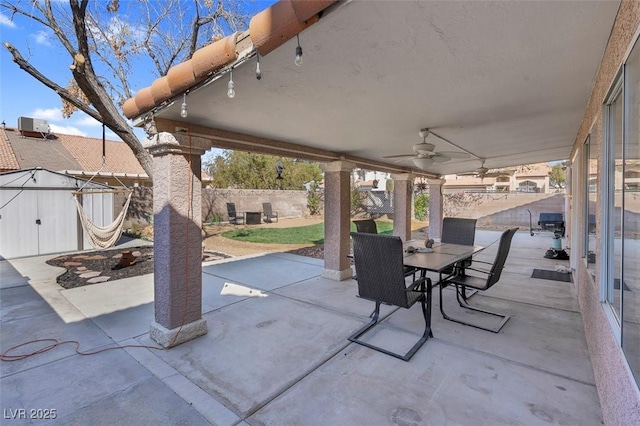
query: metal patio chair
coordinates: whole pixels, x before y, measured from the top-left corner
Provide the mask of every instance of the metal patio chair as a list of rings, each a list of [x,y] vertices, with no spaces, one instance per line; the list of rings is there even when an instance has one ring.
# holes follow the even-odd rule
[[[406,286],[403,264],[403,247],[400,237],[373,234],[369,233],[351,233],[354,246],[354,260],[358,276],[357,280],[359,297],[375,302],[375,308],[371,316],[372,320],[349,336],[348,340],[397,358],[408,361],[426,341],[432,335],[430,323],[431,313],[431,279],[423,277]],[[361,340],[360,337],[378,324],[380,307],[382,303],[408,309],[417,302],[421,304],[425,325],[422,336],[406,354],[399,354]]]
[[[362,233],[377,234],[377,227],[376,222],[372,219],[366,219],[362,220],[354,220],[353,222],[355,225],[358,233]],[[418,271],[413,267],[404,266],[405,276],[411,275],[413,280],[415,281],[415,273]],[[354,279],[358,279],[355,276]]]
[[[496,257],[493,263],[481,261],[474,259],[474,262],[491,265],[490,270],[485,270],[474,268],[466,268],[466,270],[474,272],[474,275],[464,274],[455,274],[441,281],[439,294],[440,310],[445,319],[496,333],[506,324],[510,316],[481,309],[469,305],[466,294],[466,289],[469,288],[481,291],[487,290],[498,282],[509,252],[512,239],[518,228],[513,228],[503,232],[500,239]],[[495,328],[487,328],[477,324],[470,323],[454,318],[450,317],[445,313],[443,305],[443,289],[449,285],[455,286],[457,300],[460,307],[502,318],[502,320]]]
[[[240,212],[239,214],[236,210],[235,203],[226,203],[228,215],[229,223],[237,225],[238,224],[244,224],[245,220],[244,215],[244,213]]]
[[[374,220],[370,219],[366,219],[364,220],[355,220],[352,222],[356,225],[357,232],[362,233],[368,233],[377,234],[377,226]]]
[[[454,218],[448,217],[443,219],[441,242],[445,243],[465,245],[473,246],[475,241],[475,237],[476,219],[462,218]],[[471,266],[472,258],[468,258],[456,264],[456,267],[460,268],[459,274],[460,273],[464,274],[464,268]],[[455,271],[452,267],[442,272],[445,275],[450,275]]]
[[[274,218],[276,223],[277,221],[278,223],[278,213],[277,211],[273,211],[272,208],[271,203],[262,203],[263,209],[263,219],[265,223],[272,223]]]

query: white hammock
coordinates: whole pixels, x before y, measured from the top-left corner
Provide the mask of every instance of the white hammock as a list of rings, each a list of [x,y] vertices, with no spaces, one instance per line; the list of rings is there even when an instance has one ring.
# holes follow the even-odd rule
[[[83,228],[92,246],[97,249],[105,249],[113,246],[117,242],[121,235],[127,211],[129,206],[133,191],[128,191],[129,193],[125,203],[117,218],[109,225],[103,227],[95,224],[90,217],[87,216],[82,205],[78,199],[79,192],[74,194],[77,210],[79,214]]]

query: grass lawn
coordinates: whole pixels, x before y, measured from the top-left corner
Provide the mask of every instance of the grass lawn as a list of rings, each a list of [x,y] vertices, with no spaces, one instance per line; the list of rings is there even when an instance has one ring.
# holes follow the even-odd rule
[[[240,241],[259,243],[294,244],[313,244],[315,245],[324,243],[324,223],[300,227],[282,228],[262,228],[234,230],[221,233],[224,237]],[[393,222],[383,221],[376,221],[378,233],[392,235],[393,226]],[[351,231],[356,231],[355,225],[351,222]]]

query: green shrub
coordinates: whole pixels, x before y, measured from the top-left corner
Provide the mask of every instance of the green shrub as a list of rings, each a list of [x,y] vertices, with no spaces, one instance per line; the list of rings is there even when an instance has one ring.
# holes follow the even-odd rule
[[[421,221],[425,220],[428,214],[429,202],[429,194],[420,194],[415,197],[414,202],[414,214],[415,218]]]
[[[317,183],[318,182],[313,182],[310,186],[307,195],[307,207],[311,215],[317,215],[321,213],[322,203],[322,194]]]

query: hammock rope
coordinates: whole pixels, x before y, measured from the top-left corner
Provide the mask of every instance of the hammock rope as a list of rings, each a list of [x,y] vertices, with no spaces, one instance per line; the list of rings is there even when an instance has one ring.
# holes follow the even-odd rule
[[[113,246],[120,238],[133,191],[126,186],[115,174],[111,174],[126,189],[121,191],[116,190],[96,191],[86,191],[86,193],[128,192],[127,198],[120,213],[112,223],[106,226],[102,226],[96,225],[90,217],[85,213],[83,205],[79,199],[78,195],[83,195],[83,190],[106,166],[106,149],[105,126],[103,122],[102,127],[102,166],[78,191],[73,193],[74,198],[76,202],[76,206],[85,234],[94,248],[99,249],[105,249]]]
[[[78,197],[79,192],[74,194],[77,209],[85,234],[88,238],[92,246],[97,249],[105,249],[113,246],[117,242],[121,235],[126,216],[133,192],[129,190],[125,203],[119,214],[113,222],[106,226],[102,226],[96,225],[90,217],[85,213],[84,208]]]

